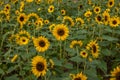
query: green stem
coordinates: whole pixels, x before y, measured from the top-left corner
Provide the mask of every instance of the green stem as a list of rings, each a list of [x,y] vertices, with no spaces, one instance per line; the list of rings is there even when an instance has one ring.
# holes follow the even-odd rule
[[[59,42],[60,48],[60,59],[62,59],[62,48],[61,43],[62,41]]]
[[[79,72],[79,62],[77,62],[77,72]],[[77,48],[76,46],[77,56],[79,56],[78,46]]]

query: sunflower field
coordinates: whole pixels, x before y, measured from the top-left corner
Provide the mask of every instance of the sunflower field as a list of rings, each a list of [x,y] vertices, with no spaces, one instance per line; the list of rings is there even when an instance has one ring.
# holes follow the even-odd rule
[[[120,80],[120,0],[0,0],[0,80]]]

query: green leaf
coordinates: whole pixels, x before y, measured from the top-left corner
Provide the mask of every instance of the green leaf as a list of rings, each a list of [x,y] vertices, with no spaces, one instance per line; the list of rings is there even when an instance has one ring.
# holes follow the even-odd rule
[[[0,74],[4,74],[4,72],[0,67]]]
[[[118,41],[120,39],[106,35],[103,35],[102,38],[109,41]]]
[[[62,64],[61,60],[56,59],[58,58],[53,58],[53,60],[56,66],[62,66]]]
[[[73,65],[69,63],[67,63],[63,66],[68,69],[72,69],[73,67]]]
[[[5,80],[19,80],[19,78],[17,78],[17,74],[15,75],[13,75],[9,77],[6,77]]]
[[[76,56],[69,59],[72,61],[77,62],[83,62],[84,60],[78,56]]]

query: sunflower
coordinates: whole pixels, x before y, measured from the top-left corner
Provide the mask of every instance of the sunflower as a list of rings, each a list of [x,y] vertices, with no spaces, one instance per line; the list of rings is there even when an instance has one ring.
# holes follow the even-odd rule
[[[42,1],[43,0],[35,0],[36,4],[40,4]]]
[[[107,4],[108,7],[113,7],[114,5],[114,0],[109,0]]]
[[[87,80],[86,74],[85,76],[81,71],[80,73],[79,73],[75,75],[73,74],[71,75],[72,79],[73,80]]]
[[[26,25],[26,23],[28,19],[27,15],[24,13],[20,13],[18,17],[17,18],[18,23],[19,22],[21,27],[19,28],[22,28],[25,23]]]
[[[34,1],[32,0],[26,0],[26,2],[30,3]]]
[[[21,31],[17,34],[15,35],[16,39],[16,43],[20,45],[27,45],[29,41],[30,37],[30,35],[27,31],[23,30]]]
[[[83,44],[83,42],[81,40],[77,41],[78,40],[73,40],[70,44],[70,48],[75,48],[77,45],[81,47]]]
[[[34,24],[35,24],[36,28],[37,29],[42,28],[43,24],[43,21],[41,19],[37,19]]]
[[[28,15],[28,19],[32,18],[39,19],[39,16],[35,13],[31,13]]]
[[[83,5],[81,3],[78,7],[79,10],[83,9]]]
[[[88,52],[87,54],[86,50],[82,50],[80,53],[80,57],[81,55],[84,59],[85,58],[88,56]]]
[[[34,58],[33,56],[32,63],[32,72],[35,76],[40,77],[41,76],[45,76],[46,75],[47,67],[47,63],[45,58],[41,56],[35,56]]]
[[[11,7],[11,5],[10,4],[6,4],[4,8],[4,9],[9,11]]]
[[[32,37],[34,38],[32,38],[33,40],[34,46],[35,46],[37,51],[39,52],[43,52],[47,50],[49,48],[50,44],[50,43],[47,38],[46,38],[42,36],[41,36],[37,38]]]
[[[61,10],[61,14],[64,15],[66,14],[66,12],[63,8],[63,10]]]
[[[69,35],[69,30],[67,26],[63,24],[59,24],[55,26],[52,32],[56,39],[59,40],[65,40]]]
[[[55,26],[55,24],[52,24],[49,26],[49,30],[52,31]]]
[[[96,39],[95,41],[91,41],[87,44],[86,49],[91,51],[91,53],[94,58],[98,58],[99,54],[99,47],[97,41],[96,43]]]
[[[49,4],[51,4],[55,1],[53,0],[47,0],[48,5]]]
[[[66,23],[71,26],[74,26],[74,22],[72,18],[68,16],[64,16],[63,19],[63,23]]]
[[[49,59],[51,69],[52,68],[54,67],[54,63],[52,59]]]
[[[46,24],[49,24],[49,20],[44,20],[45,25]]]
[[[86,17],[90,17],[92,14],[93,13],[89,10],[85,12],[84,15]]]
[[[20,12],[22,12],[25,6],[25,5],[24,1],[21,1],[20,4]]]
[[[103,23],[102,22],[102,16],[98,14],[95,18],[95,21],[99,24]]]
[[[94,9],[94,11],[96,14],[100,13],[101,9],[100,7],[96,6]]]
[[[15,4],[15,3],[19,1],[17,0],[11,0],[11,2]]]
[[[52,5],[50,5],[48,9],[49,14],[50,13],[54,12],[54,6]]]
[[[120,66],[117,66],[116,69],[115,67],[113,71],[111,71],[111,76],[113,76],[109,79],[111,80],[120,80]]]
[[[109,25],[112,27],[116,27],[119,26],[120,21],[119,23],[119,17],[113,17],[111,18],[110,19]]]
[[[80,23],[78,24],[82,26],[84,24],[84,20],[81,18],[76,18],[76,22]]]
[[[106,26],[109,22],[110,18],[110,14],[106,11],[104,11],[102,15],[103,15],[103,22]]]

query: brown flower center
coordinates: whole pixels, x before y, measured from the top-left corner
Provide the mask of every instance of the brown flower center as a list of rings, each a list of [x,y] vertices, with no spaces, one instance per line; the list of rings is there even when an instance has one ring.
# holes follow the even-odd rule
[[[100,21],[101,21],[101,16],[97,16],[97,20]]]
[[[24,39],[21,41],[25,42],[27,40]]]
[[[106,15],[105,17],[105,21],[108,21],[108,17]]]
[[[45,43],[42,39],[40,42],[39,40],[39,45],[40,47],[44,47],[45,45]]]
[[[65,33],[66,32],[62,29],[59,29],[57,32],[59,36],[63,36]]]
[[[94,53],[96,53],[97,50],[95,45],[93,45],[92,48]]]
[[[20,21],[24,21],[24,17],[22,15],[20,18]]]
[[[100,10],[97,8],[96,11],[97,12]]]
[[[114,2],[109,2],[110,5],[114,4],[112,3]]]
[[[120,80],[120,73],[119,71],[116,75],[116,80]]]
[[[117,25],[117,21],[115,19],[112,23],[115,25],[116,23]]]
[[[76,78],[73,80],[81,80],[81,78]]]
[[[38,62],[36,65],[36,69],[39,71],[43,71],[45,66],[44,65],[42,62]]]

